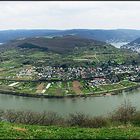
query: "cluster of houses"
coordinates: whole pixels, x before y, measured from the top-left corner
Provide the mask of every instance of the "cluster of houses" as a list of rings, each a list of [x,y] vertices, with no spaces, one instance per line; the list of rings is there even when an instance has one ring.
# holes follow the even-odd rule
[[[93,78],[92,80],[88,81],[88,85],[92,87],[95,86],[101,85],[109,83],[109,79],[102,77],[98,77],[100,78]]]
[[[113,66],[108,67],[108,71],[109,69],[110,71],[116,73],[114,74],[126,73],[130,73],[139,72],[140,70],[140,66],[134,66],[130,65],[128,66],[122,65],[117,66],[119,67],[111,67]]]
[[[133,65],[127,66],[121,65],[116,67],[110,66],[109,65],[107,69],[104,69],[100,67],[95,68],[93,67],[87,67],[89,68],[83,67],[70,67],[66,68],[58,67],[45,66],[39,67],[35,67],[35,66],[27,68],[24,68],[18,72],[16,76],[18,77],[31,76],[35,78],[36,79],[44,79],[49,80],[53,79],[64,80],[78,79],[83,78],[92,79],[91,82],[92,83],[96,85],[97,84],[103,84],[108,82],[106,75],[108,75],[112,73],[116,75],[119,74],[127,73],[131,73],[132,74],[130,78],[133,79],[137,77],[139,72],[140,72],[140,66],[131,66]]]
[[[46,67],[37,68],[38,73],[37,77],[40,79],[45,79],[43,78],[50,79],[55,79],[53,78],[67,80],[73,79],[86,78],[94,77],[96,74],[96,69],[94,68],[88,67],[90,68],[80,67],[67,67],[69,68],[55,67],[48,66]]]
[[[16,77],[20,78],[21,77],[27,76],[31,77],[37,74],[36,70],[34,69],[37,68],[33,66],[33,67],[24,68],[19,71],[16,75]]]

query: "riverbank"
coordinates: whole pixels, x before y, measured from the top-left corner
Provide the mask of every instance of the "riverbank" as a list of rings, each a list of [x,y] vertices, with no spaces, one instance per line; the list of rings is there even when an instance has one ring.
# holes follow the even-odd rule
[[[130,86],[122,88],[110,90],[102,92],[99,92],[99,94],[108,95],[115,95],[122,92],[123,91],[127,91],[125,92],[130,91],[131,91],[140,87],[140,84],[138,84],[134,86]]]
[[[84,97],[95,96],[93,97],[107,96],[116,95],[122,92],[123,91],[130,91],[136,89],[140,87],[140,84],[138,83],[135,85],[133,85],[122,88],[107,90],[96,92],[81,94],[68,94],[63,96],[57,95],[59,96],[55,95],[46,95],[41,93],[39,94],[24,93],[13,91],[0,89],[0,94],[5,94],[18,96],[27,97],[43,98],[69,98],[80,97]]]
[[[124,126],[122,125],[117,127],[113,127],[95,128],[87,128],[69,127],[50,126],[26,125],[18,124],[16,124],[1,122],[0,123],[0,138],[3,139],[115,139],[138,139],[140,136],[140,127],[128,126]]]

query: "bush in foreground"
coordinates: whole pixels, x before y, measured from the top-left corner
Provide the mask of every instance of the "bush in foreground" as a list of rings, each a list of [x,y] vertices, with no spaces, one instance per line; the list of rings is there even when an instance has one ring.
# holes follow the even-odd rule
[[[61,117],[60,115],[54,112],[47,112],[39,113],[28,111],[20,111],[8,110],[6,111],[0,110],[0,121],[5,121],[13,123],[18,123],[34,125],[40,125],[49,126],[54,125],[66,127],[67,126],[90,127],[88,128],[98,128],[112,126],[116,126],[120,124],[127,125],[127,123],[130,123],[137,126],[140,126],[140,112],[136,111],[136,108],[132,106],[129,102],[126,102],[123,104],[116,110],[110,115],[106,117],[100,116],[96,117],[92,117],[83,113],[78,113],[68,114],[70,115],[66,118]]]
[[[113,122],[115,122],[113,121],[124,123],[122,124],[127,124],[127,123],[132,121],[132,118],[133,120],[136,113],[136,108],[131,105],[130,103],[125,101],[124,104],[123,104],[115,111],[114,112],[113,114],[112,112],[111,119]]]
[[[70,126],[77,126],[82,127],[97,128],[107,126],[108,122],[106,119],[107,118],[99,117],[89,117],[89,116],[82,113],[73,113],[75,114],[70,114],[68,119],[67,122]]]

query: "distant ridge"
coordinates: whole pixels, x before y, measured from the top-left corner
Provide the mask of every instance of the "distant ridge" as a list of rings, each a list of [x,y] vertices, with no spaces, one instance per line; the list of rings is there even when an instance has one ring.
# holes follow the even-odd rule
[[[80,29],[62,30],[57,30],[39,29],[31,29],[26,30],[27,29],[23,30],[6,30],[0,31],[0,43],[6,42],[12,40],[20,38],[34,37],[39,36],[39,37],[44,36],[51,36],[49,37],[57,36],[70,35],[74,35],[85,38],[98,40],[108,42],[129,42],[134,40],[139,37],[140,37],[140,30],[126,29],[116,29],[112,30],[94,29]]]

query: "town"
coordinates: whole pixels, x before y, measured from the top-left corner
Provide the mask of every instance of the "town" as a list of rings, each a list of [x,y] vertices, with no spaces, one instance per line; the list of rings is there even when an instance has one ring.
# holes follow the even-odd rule
[[[122,78],[127,79],[133,81],[139,80],[138,79],[140,75],[140,66],[135,65],[135,66],[131,65],[127,66],[121,65],[115,67],[113,66],[108,66],[107,68],[97,67],[98,68],[92,67],[70,67],[66,68],[60,67],[44,66],[40,67],[31,66],[21,69],[14,77],[13,75],[13,79],[16,78],[16,79],[19,78],[21,79],[28,76],[29,78],[30,76],[31,80],[38,80],[42,79],[47,80],[61,80],[66,81],[66,80],[85,79],[99,79],[97,78],[104,79],[103,81],[104,82],[99,84],[105,84],[104,81],[104,80],[107,82],[117,82],[121,80],[124,80]],[[120,77],[121,79],[119,79],[119,75],[123,76],[121,77]],[[111,76],[111,77],[108,76],[112,75]]]
[[[44,66],[40,67],[28,65],[25,66],[25,67],[17,69],[9,76],[1,75],[0,78],[0,84],[1,90],[7,89],[6,90],[24,93],[38,94],[45,95],[61,96],[70,95],[83,95],[94,94],[98,93],[111,92],[118,89],[123,89],[127,87],[136,86],[139,84],[135,82],[138,82],[140,77],[140,66],[134,65],[127,65],[129,66],[121,65],[116,66],[98,67],[60,67]],[[5,70],[4,73],[6,73]]]

